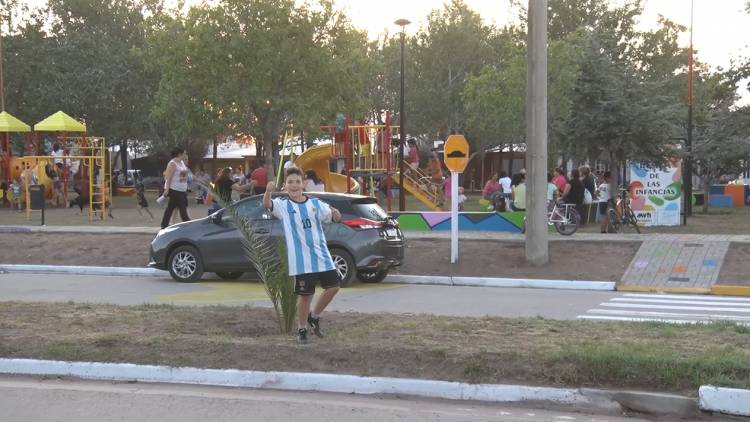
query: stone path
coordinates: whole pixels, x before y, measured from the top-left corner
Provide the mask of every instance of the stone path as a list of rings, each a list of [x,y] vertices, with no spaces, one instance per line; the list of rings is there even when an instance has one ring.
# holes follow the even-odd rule
[[[711,237],[698,238],[694,237],[687,239],[677,236],[665,239],[644,241],[618,286],[618,290],[654,290],[696,292],[709,292],[711,288],[716,282],[725,256],[729,248],[730,240],[715,240]]]

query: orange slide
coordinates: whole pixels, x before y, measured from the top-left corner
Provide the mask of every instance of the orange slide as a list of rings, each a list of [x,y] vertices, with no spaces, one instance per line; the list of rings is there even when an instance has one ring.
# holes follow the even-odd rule
[[[347,193],[347,176],[335,173],[330,171],[331,148],[331,144],[323,144],[311,147],[302,153],[295,161],[295,165],[304,171],[313,170],[324,184],[327,192]],[[360,187],[357,181],[351,177],[351,193],[360,193]]]

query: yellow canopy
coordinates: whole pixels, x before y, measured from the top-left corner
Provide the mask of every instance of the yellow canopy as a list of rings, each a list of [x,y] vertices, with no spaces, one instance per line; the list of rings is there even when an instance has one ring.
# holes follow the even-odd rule
[[[43,131],[54,132],[58,131],[63,132],[86,132],[86,125],[78,121],[61,111],[59,111],[33,126],[35,131]]]
[[[0,114],[0,133],[11,132],[31,132],[31,127],[5,111]]]

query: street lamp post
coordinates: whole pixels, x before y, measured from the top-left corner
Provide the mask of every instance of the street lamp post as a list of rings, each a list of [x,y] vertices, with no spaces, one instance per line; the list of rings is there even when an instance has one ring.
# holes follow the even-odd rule
[[[404,70],[405,26],[411,23],[409,20],[401,18],[393,23],[401,27],[400,42],[400,99],[399,122],[400,141],[399,146],[399,178],[400,182],[399,193],[399,211],[405,211],[405,191],[404,187],[405,183],[404,178],[404,145],[406,141],[404,96],[405,84]]]

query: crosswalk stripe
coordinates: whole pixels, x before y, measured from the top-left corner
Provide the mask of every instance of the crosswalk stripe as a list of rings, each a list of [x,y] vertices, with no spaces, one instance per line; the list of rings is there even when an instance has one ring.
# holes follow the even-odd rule
[[[608,321],[650,321],[680,324],[692,324],[716,322],[731,322],[750,327],[750,299],[734,297],[714,297],[683,295],[641,294],[633,293],[611,298],[594,309],[590,309],[583,315],[578,315],[576,319],[583,320]]]
[[[583,320],[617,321],[640,322],[657,322],[677,324],[692,324],[709,323],[712,321],[687,320],[669,319],[647,318],[626,317],[608,316],[581,315],[576,318]]]
[[[655,299],[653,298],[666,299],[690,299],[696,296],[681,294],[683,295],[675,294],[650,294],[628,293],[624,297]],[[734,297],[705,296],[699,296],[696,300],[718,302],[745,302],[750,303],[750,298]]]
[[[697,299],[689,300],[663,299],[630,298],[613,298],[612,301],[617,302],[631,302],[654,303],[677,304],[705,305],[716,306],[729,306],[746,307],[750,310],[750,303],[732,302],[718,302],[706,301]]]
[[[664,312],[634,311],[620,310],[592,309],[586,312],[591,314],[614,315],[640,316],[647,317],[673,317],[671,318],[685,317],[726,320],[746,321],[750,322],[750,317],[715,314],[700,314],[686,313]]]
[[[599,305],[601,306],[619,308],[628,308],[651,309],[662,309],[683,310],[706,311],[720,311],[727,312],[750,313],[750,308],[713,307],[703,306],[685,306],[661,304],[653,304],[619,303],[603,303]]]

